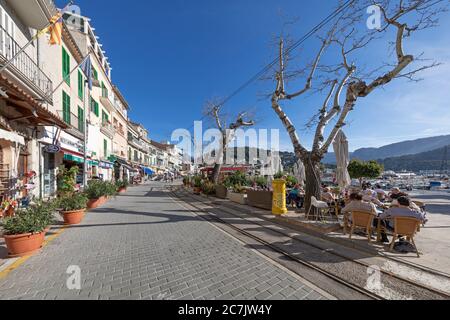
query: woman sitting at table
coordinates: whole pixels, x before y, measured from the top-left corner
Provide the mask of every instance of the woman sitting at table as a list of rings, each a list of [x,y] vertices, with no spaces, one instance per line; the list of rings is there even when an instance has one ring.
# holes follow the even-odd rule
[[[329,187],[325,187],[323,191],[321,196],[323,201],[327,202],[329,204],[333,205],[335,201],[335,195],[332,193],[330,188]]]
[[[289,193],[288,196],[288,204],[292,204],[292,206],[297,205],[297,208],[301,209],[303,207],[304,203],[304,195],[305,193],[301,186],[297,184]]]

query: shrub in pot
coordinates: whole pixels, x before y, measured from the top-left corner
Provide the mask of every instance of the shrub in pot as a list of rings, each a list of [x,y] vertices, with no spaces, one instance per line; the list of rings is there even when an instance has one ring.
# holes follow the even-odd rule
[[[192,185],[194,189],[194,194],[199,195],[201,194],[202,180],[203,179],[199,176],[195,176],[193,179]]]
[[[127,188],[128,188],[129,184],[127,180],[120,180],[116,181],[116,186],[117,192],[122,193],[126,192]]]
[[[229,197],[230,201],[240,204],[247,204],[247,199],[246,188],[240,185],[236,185],[231,189],[234,191],[229,193]]]
[[[204,181],[202,184],[202,191],[205,195],[210,196],[215,195],[216,188],[215,184],[209,181]]]
[[[183,180],[183,185],[185,186],[189,186],[190,184],[190,178],[188,177],[184,177]]]
[[[51,203],[39,203],[24,210],[19,210],[14,217],[5,218],[3,225],[4,233],[4,237],[8,251],[9,257],[20,257],[30,255],[42,248],[45,239],[45,235],[54,219],[54,205]]]
[[[100,206],[106,202],[108,197],[112,192],[111,187],[105,182],[98,180],[93,180],[88,182],[87,188],[85,188],[84,193],[89,200],[87,204],[87,209],[94,209]],[[115,192],[115,184],[114,186],[114,194]]]
[[[84,194],[80,193],[76,193],[69,196],[64,197],[59,199],[58,205],[60,209],[60,214],[63,216],[65,225],[75,225],[81,223],[84,217],[87,206],[88,198]]]
[[[216,197],[220,198],[221,199],[226,199],[228,194],[228,189],[223,185],[220,184],[215,186],[215,191]]]

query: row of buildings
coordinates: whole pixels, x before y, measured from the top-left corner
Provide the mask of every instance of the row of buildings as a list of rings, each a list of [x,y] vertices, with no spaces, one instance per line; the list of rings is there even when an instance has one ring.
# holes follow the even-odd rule
[[[142,125],[131,120],[129,116],[130,106],[112,79],[112,69],[90,19],[71,12],[64,13],[62,28],[62,45],[49,45],[49,34],[35,37],[58,12],[53,0],[0,0],[0,67],[12,61],[0,74],[0,198],[19,198],[32,195],[42,198],[51,197],[56,193],[58,169],[63,165],[68,168],[75,166],[80,167],[79,184],[83,179],[83,171],[86,157],[86,172],[88,179],[100,178],[105,180],[130,179],[137,175],[164,174],[175,174],[182,169],[182,156],[176,146],[166,143],[158,143],[151,140],[147,129]],[[86,77],[79,66],[89,54],[92,67],[92,90],[86,90]],[[22,53],[21,48],[31,42]]]

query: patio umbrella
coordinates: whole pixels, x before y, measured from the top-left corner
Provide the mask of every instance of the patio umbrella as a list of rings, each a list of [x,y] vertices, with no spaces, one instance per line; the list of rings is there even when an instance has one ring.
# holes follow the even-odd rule
[[[294,165],[294,175],[297,179],[299,184],[304,185],[306,180],[305,166],[301,160],[298,160]]]
[[[348,187],[351,183],[351,178],[348,172],[348,166],[350,162],[349,155],[349,146],[347,138],[341,129],[336,137],[335,142],[334,140],[333,146],[336,157],[337,162],[336,179],[337,184],[342,188]]]

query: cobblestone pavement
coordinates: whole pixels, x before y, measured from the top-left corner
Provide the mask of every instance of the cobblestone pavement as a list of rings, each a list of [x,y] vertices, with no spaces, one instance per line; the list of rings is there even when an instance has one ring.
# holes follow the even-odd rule
[[[309,287],[302,279],[279,267],[212,225],[196,217],[172,200],[156,182],[148,185],[131,188],[127,194],[118,197],[99,209],[87,215],[82,225],[70,228],[44,248],[41,254],[32,257],[0,281],[0,299],[155,299],[159,300],[182,299],[247,299],[251,300],[278,299],[325,299],[323,295]],[[81,290],[69,290],[66,283],[71,274],[67,273],[69,266],[78,266],[81,271]]]

